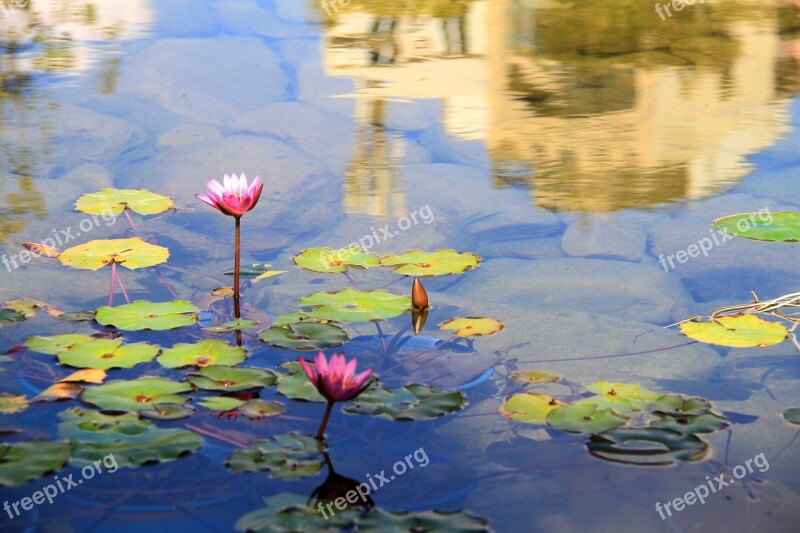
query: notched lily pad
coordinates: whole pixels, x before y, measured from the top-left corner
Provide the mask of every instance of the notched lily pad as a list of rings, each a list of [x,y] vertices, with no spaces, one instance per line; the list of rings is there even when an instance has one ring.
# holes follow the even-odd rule
[[[463,253],[448,249],[444,249],[433,252],[425,252],[418,250],[408,250],[399,255],[384,255],[380,261],[382,266],[396,266],[395,272],[401,275],[420,277],[459,274],[476,268],[482,259],[477,255],[469,252]]]
[[[226,464],[233,472],[266,472],[273,478],[291,480],[316,475],[324,463],[323,453],[326,445],[312,437],[293,432],[286,435],[277,436],[269,440],[253,440],[247,448],[237,450],[228,459]]]
[[[199,405],[209,410],[222,412],[235,410],[242,406],[245,402],[236,398],[228,397],[207,397],[198,401]]]
[[[241,517],[236,523],[235,527],[237,531],[252,532],[264,532],[287,533],[302,532],[329,533],[340,533],[344,531],[352,531],[355,519],[359,513],[359,509],[356,505],[346,508],[342,511],[336,510],[336,514],[325,517],[317,510],[312,509],[306,506],[294,505],[276,509],[269,506],[269,499],[265,498],[266,507],[255,510]]]
[[[764,347],[780,343],[788,337],[788,330],[779,322],[769,322],[751,314],[746,314],[734,317],[720,317],[713,320],[702,322],[691,321],[680,324],[681,332],[688,337],[701,342],[732,347]]]
[[[712,411],[713,407],[710,401],[702,398],[686,398],[680,395],[672,394],[662,396],[651,403],[649,408],[653,413],[658,415],[679,416],[698,416],[703,415]]]
[[[171,302],[156,303],[145,301],[139,301],[114,307],[102,307],[97,310],[96,319],[99,324],[106,326],[110,325],[126,331],[153,330],[160,331],[192,325],[197,322],[199,309],[191,303],[181,300],[169,301]]]
[[[235,320],[227,322],[219,326],[213,326],[204,328],[204,330],[210,333],[224,333],[243,330],[259,326],[258,322],[253,320],[239,319],[235,319]]]
[[[694,461],[703,458],[709,450],[709,444],[693,434],[679,432],[668,429],[638,428],[617,428],[595,435],[591,435],[586,445],[590,453],[600,458],[615,462],[639,465],[670,465],[680,461]]]
[[[396,420],[430,420],[460,410],[467,402],[466,396],[462,392],[455,390],[441,390],[422,384],[411,384],[396,390],[386,389],[374,383],[344,408],[345,412],[355,414],[370,414],[374,416],[382,416]]]
[[[105,188],[95,193],[85,194],[76,201],[76,210],[95,215],[110,215],[119,216],[126,209],[144,215],[158,214],[171,209],[175,209],[172,199],[144,189],[134,190]]]
[[[155,404],[150,407],[139,411],[140,416],[153,420],[177,420],[190,417],[193,413],[193,409],[184,405],[172,404]]]
[[[24,410],[28,407],[29,403],[24,395],[18,395],[3,393],[0,396],[0,414],[12,414],[20,412]],[[3,461],[0,458],[0,463]]]
[[[70,455],[70,442],[28,441],[10,444],[6,443],[0,444],[0,486],[14,486],[23,484],[29,481],[37,479],[51,472],[61,469],[66,463]]]
[[[692,416],[688,415],[678,416],[673,416],[665,415],[656,420],[651,422],[649,426],[655,428],[663,428],[670,429],[681,432],[694,433],[710,433],[724,429],[731,425],[729,421],[722,417],[712,413],[701,414],[703,415]]]
[[[429,511],[413,513],[407,512],[392,512],[379,508],[373,508],[367,514],[357,521],[357,530],[367,532],[385,532],[389,531],[406,532],[422,532],[445,531],[464,533],[475,532],[487,533],[491,531],[488,520],[465,511],[447,512],[433,510]]]
[[[349,288],[335,292],[318,292],[302,298],[299,303],[302,306],[309,306],[315,308],[305,314],[323,320],[331,320],[341,322],[358,322],[389,319],[401,315],[411,307],[411,299],[409,295],[398,295],[382,289],[367,291],[362,291]]]
[[[132,270],[154,266],[167,261],[169,254],[169,249],[156,245],[150,244],[136,237],[128,239],[94,240],[68,249],[61,253],[59,259],[64,265],[79,269],[83,269],[95,271],[114,262]]]
[[[77,344],[57,353],[58,360],[62,364],[80,368],[85,368],[106,370],[113,368],[131,368],[138,364],[151,361],[159,352],[159,347],[145,343],[139,343],[128,345],[121,345],[123,339],[95,339],[91,342]]]
[[[488,336],[496,334],[504,329],[504,325],[500,322],[491,318],[473,317],[463,317],[452,319],[444,322],[439,325],[440,330],[455,330],[456,334],[461,337],[481,336],[485,335]]]
[[[513,395],[506,400],[500,409],[500,414],[505,417],[518,422],[540,424],[544,424],[548,413],[560,405],[565,405],[557,400],[547,395],[536,393],[522,393]]]
[[[615,412],[611,409],[604,409],[594,405],[569,405],[558,407],[549,412],[546,417],[546,423],[552,427],[564,431],[580,433],[595,433],[619,427],[627,422],[628,418]]]
[[[230,366],[237,365],[246,359],[246,353],[244,349],[230,344],[221,340],[207,339],[196,343],[188,344],[179,344],[169,349],[165,349],[158,358],[158,363],[167,368],[179,368],[189,366],[196,366],[203,367],[215,365]]]
[[[768,217],[760,213],[746,213],[726,216],[713,221],[712,225],[718,229],[740,238],[772,242],[788,242],[795,243],[800,242],[800,213],[794,212],[783,212],[769,213]]]
[[[200,369],[197,373],[191,374],[186,379],[199,389],[213,391],[236,392],[272,386],[276,380],[276,375],[268,369],[224,366],[209,366]]]
[[[285,412],[286,408],[283,404],[274,401],[268,402],[261,400],[254,399],[246,402],[239,409],[241,414],[252,419],[259,419],[271,416],[276,416]]]
[[[610,383],[606,381],[599,381],[587,386],[587,390],[597,395],[586,398],[581,398],[577,404],[584,405],[593,405],[600,408],[613,409],[621,413],[632,411],[639,411],[647,407],[650,402],[664,396],[660,393],[656,393],[648,390],[637,383],[632,384],[618,383]]]
[[[272,326],[260,332],[258,336],[263,342],[277,346],[303,351],[314,350],[320,350],[341,345],[349,339],[349,335],[340,327],[334,324],[315,322],[299,322],[282,326]]]
[[[122,380],[110,381],[104,384],[87,388],[81,396],[83,401],[109,411],[123,411],[136,412],[142,409],[150,409],[153,405],[162,404],[172,404],[183,405],[188,398],[179,394],[192,391],[191,385],[162,378],[145,377],[135,380],[126,381]]]
[[[94,342],[96,339],[92,336],[80,334],[61,334],[63,335],[45,336],[33,336],[24,342],[23,346],[35,352],[51,355],[55,355],[65,350],[80,344]]]
[[[305,249],[292,259],[297,266],[303,269],[314,272],[327,273],[345,272],[348,267],[368,268],[377,266],[381,263],[379,256],[365,251],[359,247],[346,247],[334,250],[327,247]]]
[[[525,384],[542,385],[557,382],[563,379],[561,375],[556,372],[550,371],[533,371],[515,370],[509,375],[509,379],[517,383]]]

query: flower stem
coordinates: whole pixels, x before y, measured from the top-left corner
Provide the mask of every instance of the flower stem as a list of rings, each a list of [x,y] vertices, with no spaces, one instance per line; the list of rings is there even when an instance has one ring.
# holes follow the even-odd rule
[[[324,436],[324,432],[328,423],[329,418],[334,404],[334,402],[328,402],[325,413],[315,438],[318,440],[323,440]]]
[[[113,296],[115,288],[116,276],[116,269],[115,271],[116,262],[112,262],[111,280],[110,284],[109,293],[108,307],[113,307]]]
[[[131,304],[130,300],[126,290],[123,284],[120,276],[116,268],[116,261],[112,265],[112,273],[116,278],[116,280],[120,287],[124,297],[126,301],[126,303]]]
[[[240,217],[235,217],[235,254],[234,277],[233,297],[235,318],[239,319],[241,314],[240,309],[240,261]]]

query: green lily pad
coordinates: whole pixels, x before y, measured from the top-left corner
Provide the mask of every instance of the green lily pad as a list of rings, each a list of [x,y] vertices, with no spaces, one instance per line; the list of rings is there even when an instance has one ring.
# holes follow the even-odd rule
[[[380,256],[364,251],[361,247],[346,247],[335,250],[325,247],[305,249],[292,259],[298,267],[314,272],[327,273],[345,272],[348,267],[368,268],[380,265]]]
[[[389,531],[404,532],[422,532],[445,531],[464,533],[472,532],[483,533],[491,531],[488,520],[465,511],[448,512],[438,511],[429,511],[413,513],[405,512],[392,512],[379,508],[373,508],[362,518],[357,523],[357,531],[362,532],[373,532],[380,533]]]
[[[208,366],[201,368],[198,372],[187,377],[187,381],[199,389],[213,391],[235,392],[272,386],[276,380],[276,375],[269,370],[257,368],[249,368],[225,366]]]
[[[261,400],[249,400],[240,407],[240,413],[252,419],[257,419],[279,415],[285,412],[286,408],[283,404],[274,401],[268,402]]]
[[[172,404],[155,404],[150,407],[139,411],[140,416],[153,420],[177,420],[190,417],[194,413],[193,409],[184,405]]]
[[[756,316],[749,314],[733,317],[720,317],[710,321],[702,322],[691,321],[680,324],[681,332],[690,338],[701,342],[733,347],[764,347],[780,343],[787,338],[788,330],[780,323],[766,321]]]
[[[106,326],[112,325],[120,329],[128,331],[151,330],[160,331],[192,325],[198,321],[197,313],[200,309],[188,302],[181,300],[169,301],[171,302],[156,303],[145,301],[139,301],[114,307],[102,307],[97,310],[96,319],[99,324]]]
[[[505,417],[518,422],[529,423],[544,424],[548,413],[560,405],[563,405],[553,398],[544,394],[534,393],[522,393],[513,395],[506,400],[500,408],[500,414]]]
[[[778,212],[763,216],[767,213],[746,213],[726,216],[713,221],[712,225],[718,229],[726,232],[737,237],[754,240],[773,242],[800,242],[800,213],[794,212]]]
[[[96,339],[88,335],[78,334],[61,334],[63,335],[45,336],[33,336],[24,342],[23,346],[35,352],[51,355],[55,355],[67,349],[83,343],[93,343]]]
[[[606,381],[599,381],[587,386],[587,390],[597,395],[579,400],[578,405],[593,405],[603,409],[613,409],[620,413],[632,411],[639,411],[647,407],[650,402],[663,396],[663,394],[650,391],[642,387],[638,384],[610,383]]]
[[[627,422],[628,418],[610,409],[605,409],[592,405],[570,405],[558,407],[549,412],[546,417],[546,423],[552,427],[565,431],[581,433],[596,433],[619,427]]]
[[[688,415],[680,416],[672,416],[666,415],[650,423],[648,427],[672,429],[679,432],[694,433],[710,433],[724,429],[731,424],[724,418],[712,413],[707,413],[702,415],[692,416]]]
[[[132,270],[158,265],[166,261],[169,256],[169,249],[148,243],[137,237],[129,239],[94,240],[65,250],[58,258],[64,265],[79,269],[91,270],[95,271],[113,262]]]
[[[140,420],[136,414],[110,415],[95,411],[72,408],[59,414],[61,421],[58,426],[59,437],[73,441],[72,463],[78,467],[91,464],[112,454],[119,467],[136,467],[146,464],[170,461],[198,450],[203,442],[202,437],[194,432],[182,429],[162,429],[147,420]]]
[[[29,441],[10,444],[6,443],[0,444],[0,486],[16,486],[41,477],[51,472],[61,469],[66,463],[70,455],[70,442]]]
[[[239,319],[235,319],[235,320],[227,322],[220,326],[213,326],[204,328],[205,331],[212,333],[224,333],[244,330],[258,326],[258,322],[253,320]]]
[[[0,309],[0,325],[16,323],[24,322],[26,319],[25,315],[19,313],[11,309]]]
[[[65,312],[58,316],[57,318],[64,321],[71,322],[90,321],[95,320],[96,315],[96,311],[80,311],[76,312]]]
[[[278,275],[287,272],[285,271],[276,271],[270,270],[271,264],[252,263],[249,267],[245,266],[240,268],[240,276],[247,278],[264,279]],[[223,272],[223,275],[232,276],[234,275],[234,269],[230,269]]]
[[[199,405],[213,411],[218,411],[222,412],[235,410],[245,404],[245,401],[230,397],[208,397],[198,401]]]
[[[294,312],[276,316],[273,320],[271,326],[284,326],[291,324],[302,322],[321,322],[321,320],[317,318],[308,315],[302,311],[296,311]]]
[[[411,298],[407,295],[398,295],[382,289],[370,291],[362,291],[349,288],[336,292],[318,292],[305,297],[300,300],[300,305],[314,307],[307,315],[323,320],[332,320],[340,322],[360,322],[374,320],[384,320],[401,315],[411,307]]]
[[[433,252],[425,252],[418,250],[408,250],[399,255],[390,254],[382,257],[380,261],[382,266],[397,266],[395,272],[401,275],[420,277],[454,274],[459,274],[475,268],[479,265],[481,258],[475,254],[467,252],[463,253],[448,249],[444,249]]]
[[[236,531],[254,532],[294,533],[298,532],[337,533],[353,530],[354,521],[360,513],[359,507],[355,505],[346,508],[342,511],[336,510],[334,515],[325,517],[318,511],[303,505],[294,505],[275,509],[269,506],[269,502],[265,499],[267,506],[248,513],[240,518],[235,524]]]
[[[95,339],[91,342],[77,344],[67,348],[57,354],[58,360],[62,364],[80,368],[90,368],[106,370],[112,368],[130,368],[138,364],[151,361],[159,352],[159,347],[145,343],[139,343],[120,346],[123,339]]]
[[[228,459],[226,464],[233,472],[267,472],[271,477],[280,479],[291,480],[316,475],[324,463],[323,453],[326,449],[324,444],[312,437],[293,432],[286,435],[277,436],[269,440],[253,440],[247,448],[237,450]]]
[[[496,334],[504,329],[504,325],[500,322],[490,318],[472,317],[453,318],[438,325],[441,330],[455,330],[457,335],[461,337],[482,336],[488,336]]]
[[[142,409],[148,409],[157,404],[175,404],[182,405],[186,402],[187,398],[179,394],[192,391],[191,385],[162,378],[147,377],[129,381],[117,380],[111,381],[104,384],[87,388],[81,395],[82,400],[103,410],[136,412]]]
[[[232,366],[240,363],[246,359],[246,351],[240,347],[234,346],[221,340],[207,339],[196,343],[188,344],[179,344],[169,349],[165,349],[158,358],[158,363],[167,368],[179,368],[187,366],[195,366],[204,367],[214,365]]]
[[[586,444],[589,451],[592,455],[609,461],[640,465],[670,465],[680,461],[693,461],[701,459],[707,454],[709,447],[707,443],[693,434],[679,432],[668,429],[640,428],[618,428],[590,436]]]
[[[563,379],[561,375],[556,372],[548,371],[531,371],[515,370],[509,375],[509,379],[517,383],[526,384],[542,385],[557,382]]]
[[[259,332],[259,337],[262,341],[273,345],[302,351],[315,350],[320,350],[331,347],[339,346],[349,339],[349,335],[340,327],[334,324],[314,322],[299,322],[282,326],[273,326]]]
[[[796,424],[800,425],[800,407],[794,407],[786,410],[783,414],[784,419],[792,424]]]
[[[126,208],[132,211],[144,215],[151,215],[161,213],[170,209],[175,209],[172,199],[143,189],[137,190],[121,190],[110,188],[105,188],[95,193],[85,194],[78,199],[75,206],[78,211],[96,215],[105,215],[112,214],[118,217]]]
[[[711,403],[707,400],[702,398],[686,398],[680,395],[673,394],[669,394],[660,397],[649,405],[649,409],[656,415],[662,415],[678,417],[681,416],[698,416],[706,414],[712,411],[713,407]]]
[[[291,399],[313,402],[326,402],[325,398],[320,394],[308,378],[298,361],[291,361],[278,366],[289,373],[277,372],[277,389],[279,393]]]
[[[20,412],[24,410],[28,407],[29,403],[25,396],[6,393],[2,393],[0,396],[0,414],[12,414]]]
[[[373,383],[361,394],[350,403],[343,408],[345,412],[355,414],[370,414],[374,416],[381,416],[395,420],[430,420],[459,410],[466,404],[467,398],[462,392],[455,390],[441,390],[422,384],[411,384],[395,390],[387,389]]]

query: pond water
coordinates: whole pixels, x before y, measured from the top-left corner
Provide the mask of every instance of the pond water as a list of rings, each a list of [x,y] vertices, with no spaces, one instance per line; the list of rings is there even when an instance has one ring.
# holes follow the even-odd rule
[[[359,244],[377,255],[449,249],[481,256],[477,269],[422,279],[433,307],[419,336],[410,336],[409,312],[380,322],[348,322],[342,326],[351,339],[334,351],[357,357],[394,390],[414,382],[463,393],[467,403],[455,412],[410,422],[334,410],[327,431],[328,458],[317,474],[303,477],[234,472],[225,464],[237,449],[290,432],[314,435],[325,405],[288,398],[270,385],[253,394],[285,405],[285,413],[262,419],[216,413],[197,402],[213,393],[191,393],[191,417],[153,421],[150,430],[175,429],[143,447],[164,459],[86,477],[85,463],[57,461],[26,481],[3,487],[1,501],[15,503],[70,475],[83,482],[36,506],[0,511],[0,528],[17,531],[123,531],[338,530],[336,523],[279,509],[314,504],[373,479],[373,509],[419,513],[434,509],[463,515],[422,515],[443,525],[420,530],[569,531],[790,531],[800,525],[800,426],[785,421],[783,412],[800,404],[800,352],[789,340],[765,347],[729,347],[691,341],[673,323],[723,307],[798,292],[798,245],[732,238],[711,227],[712,220],[735,213],[758,213],[761,222],[800,207],[800,3],[788,0],[702,1],[665,11],[640,0],[602,0],[568,3],[545,0],[332,0],[172,1],[3,0],[0,21],[0,300],[38,299],[36,316],[0,326],[0,391],[4,392],[0,428],[5,443],[74,440],[69,455],[94,442],[104,457],[129,457],[134,429],[81,442],[71,417],[95,408],[82,400],[36,401],[16,412],[10,396],[32,398],[77,369],[19,345],[32,336],[117,331],[92,321],[63,321],[52,314],[95,310],[108,304],[109,269],[77,270],[50,258],[22,255],[24,240],[67,248],[96,239],[139,238],[170,250],[169,260],[156,268],[118,269],[131,300],[170,301],[178,297],[198,306],[203,327],[232,319],[230,299],[209,292],[231,283],[233,222],[194,198],[210,179],[243,172],[266,183],[259,204],[242,218],[242,261],[286,272],[244,284],[241,315],[259,323],[238,336],[248,356],[241,366],[267,369],[314,354],[266,344],[256,336],[277,316],[295,312],[302,296],[354,287],[411,294],[411,277],[399,279],[386,268],[350,269],[347,276],[298,268],[292,259],[305,249]],[[609,384],[639,384],[650,392],[706,399],[714,406],[691,413],[707,431],[661,432],[670,439],[640,441],[639,453],[604,454],[599,430],[566,431],[544,423],[515,421],[511,397],[550,402],[576,403],[598,392],[602,404],[578,416],[576,424],[623,416],[626,429],[684,417],[658,415],[642,394]],[[77,198],[106,188],[145,189],[173,198],[175,208],[161,214],[100,217],[74,210]],[[212,334],[195,325],[171,330],[123,332],[126,343],[147,342],[162,349],[207,338],[236,342],[234,333]],[[454,339],[438,325],[456,317],[490,317],[505,326],[496,334]],[[152,376],[180,381],[198,368],[171,369],[153,360],[125,369],[108,369],[106,382]],[[510,378],[515,371],[551,371],[562,376],[556,383],[521,383]],[[668,441],[675,453],[664,465],[631,465]],[[393,399],[398,409],[416,400],[408,393]],[[615,435],[639,443],[643,429]],[[0,471],[14,467],[5,444]]]

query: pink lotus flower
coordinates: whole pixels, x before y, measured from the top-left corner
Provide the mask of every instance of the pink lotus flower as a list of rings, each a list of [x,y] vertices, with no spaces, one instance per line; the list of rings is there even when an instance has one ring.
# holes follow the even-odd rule
[[[197,198],[227,215],[239,218],[245,213],[254,208],[258,201],[263,188],[261,177],[257,176],[252,184],[248,185],[246,176],[244,172],[240,177],[225,175],[221,184],[215,179],[208,181],[205,195],[196,195]]]
[[[367,381],[372,374],[371,368],[355,376],[357,359],[353,358],[350,362],[346,362],[344,354],[333,354],[329,363],[321,350],[315,357],[313,367],[301,357],[299,361],[309,379],[324,398],[331,404],[338,401],[348,401],[356,397],[368,387]]]

